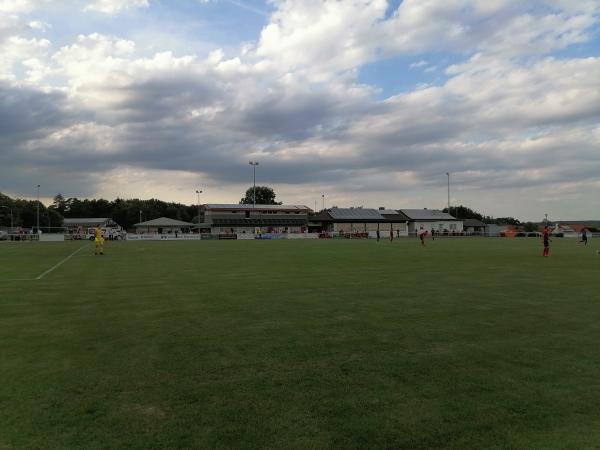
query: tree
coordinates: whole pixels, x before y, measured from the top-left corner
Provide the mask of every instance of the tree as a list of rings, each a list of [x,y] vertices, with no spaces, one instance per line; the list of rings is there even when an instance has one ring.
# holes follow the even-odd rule
[[[265,186],[256,186],[256,204],[271,205],[281,205],[283,202],[275,202],[276,195],[273,189],[269,187]],[[255,188],[251,187],[246,190],[245,197],[240,200],[240,204],[254,204],[254,189]]]
[[[450,208],[450,211],[448,211],[448,208],[444,208],[442,212],[449,213],[457,218],[464,219],[476,219],[481,221],[483,219],[483,215],[465,206],[461,205],[459,206],[454,206]]]
[[[60,214],[63,215],[67,209],[67,203],[64,197],[61,193],[58,193],[53,199],[53,203],[51,207]]]
[[[532,232],[537,231],[537,227],[534,223],[530,222],[526,222],[524,225],[524,231],[527,232]]]
[[[495,223],[499,225],[520,225],[521,223],[519,220],[511,217],[499,217],[501,218],[497,218],[492,222],[487,222],[490,223]]]

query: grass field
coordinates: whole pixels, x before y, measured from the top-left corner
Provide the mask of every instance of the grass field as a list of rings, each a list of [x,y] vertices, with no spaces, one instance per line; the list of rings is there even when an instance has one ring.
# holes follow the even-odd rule
[[[596,254],[600,241],[581,248],[573,239],[554,239],[551,258],[542,259],[540,239],[439,239],[422,249],[416,239],[387,242],[364,241],[108,242],[105,257],[95,257],[90,243],[0,243],[0,449],[118,448],[123,449],[228,447],[233,448],[600,448],[600,257]],[[36,281],[40,276],[83,246],[87,246]]]

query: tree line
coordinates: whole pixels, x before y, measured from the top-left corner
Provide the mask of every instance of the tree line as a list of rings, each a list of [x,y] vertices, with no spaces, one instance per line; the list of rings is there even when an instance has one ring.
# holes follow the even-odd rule
[[[118,198],[111,201],[103,199],[79,199],[74,197],[66,198],[61,194],[57,194],[49,207],[39,202],[40,227],[44,229],[50,227],[61,227],[64,218],[72,218],[101,217],[111,218],[120,225],[127,229],[131,229],[136,223],[154,219],[162,216],[187,222],[197,223],[203,219],[198,217],[198,206],[171,202],[166,202],[156,199],[143,200],[139,199],[124,199]],[[14,227],[36,228],[38,202],[34,200],[14,199],[0,193],[0,226],[7,227],[11,225],[10,214],[12,210]],[[519,220],[511,217],[495,218],[481,214],[468,207],[462,205],[443,209],[459,219],[476,219],[486,223],[495,223],[503,225],[522,225]],[[276,194],[272,188],[265,186],[256,186],[256,204],[282,204],[276,201]],[[254,188],[250,187],[246,191],[244,197],[240,200],[240,204],[252,204],[254,200]]]
[[[139,199],[116,199],[111,201],[103,199],[79,199],[74,197],[66,198],[58,193],[53,199],[52,205],[46,206],[40,202],[39,206],[40,226],[42,230],[52,227],[61,227],[64,218],[111,218],[120,225],[127,229],[132,228],[135,223],[153,219],[163,216],[188,222],[198,222],[198,206],[171,202],[166,202],[156,199],[143,200]],[[12,224],[10,214],[12,210],[14,227],[35,228],[37,224],[37,212],[38,204],[37,200],[14,199],[0,193],[0,226],[8,227]]]
[[[511,217],[503,217],[495,218],[491,216],[484,215],[468,207],[462,205],[449,207],[450,209],[444,207],[443,212],[448,213],[457,218],[462,219],[475,219],[479,220],[484,223],[488,224],[509,225],[521,225],[521,223],[518,219]]]
[[[173,202],[166,202],[156,199],[143,200],[139,199],[124,199],[118,198],[111,201],[104,199],[79,199],[75,197],[66,198],[60,193],[54,196],[52,204],[47,206],[36,200],[14,199],[0,192],[0,227],[11,227],[11,212],[13,227],[32,228],[37,227],[37,210],[39,205],[39,211],[40,229],[45,230],[56,227],[61,227],[65,218],[110,218],[126,229],[131,229],[134,224],[164,216],[170,218],[187,222],[197,223],[204,218],[198,216],[198,205],[189,205]],[[265,186],[256,186],[256,204],[282,204],[275,201],[276,195],[272,188]],[[244,198],[240,199],[240,204],[252,204],[254,199],[254,188],[250,187],[246,190]]]

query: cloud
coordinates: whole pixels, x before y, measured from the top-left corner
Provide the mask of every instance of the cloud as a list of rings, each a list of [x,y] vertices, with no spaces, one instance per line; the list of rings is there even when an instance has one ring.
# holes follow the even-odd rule
[[[260,15],[260,16],[269,17],[269,13],[263,9],[257,8],[245,2],[238,0],[223,0],[228,3],[233,5],[244,10]],[[205,3],[208,0],[204,0]]]
[[[94,11],[107,14],[115,14],[128,9],[144,7],[149,7],[149,0],[93,0],[83,9],[86,11]]]
[[[329,0],[309,0],[301,2],[290,0],[273,1],[277,9],[271,17],[270,23],[263,29],[256,51],[257,55],[269,62],[269,69],[278,71],[303,70],[319,79],[328,79],[336,73],[346,71],[381,58],[402,54],[416,54],[432,51],[447,51],[459,53],[472,53],[481,52],[507,58],[542,54],[587,40],[600,8],[598,2],[584,1],[577,5],[562,1],[547,2],[537,1],[520,4],[509,1],[494,1],[452,0],[441,2],[434,0],[404,0],[387,19],[388,2],[381,0],[351,0],[340,2]]]
[[[0,12],[6,14],[16,14],[28,12],[34,7],[34,0],[0,0]]]
[[[24,64],[27,68],[27,61],[31,62],[32,60],[45,54],[51,42],[46,39],[25,38],[17,36],[12,36],[4,40],[0,41],[0,79],[16,79],[14,72],[17,65]]]
[[[424,60],[420,60],[420,61],[412,63],[409,66],[410,69],[418,68],[423,67],[428,65],[428,62]]]
[[[187,202],[187,185],[198,185],[198,180],[223,197],[210,200],[236,200],[248,179],[247,159],[259,159],[261,180],[282,188],[290,202],[311,203],[311,197],[325,191],[339,205],[356,203],[393,206],[435,207],[435,191],[444,189],[444,172],[453,171],[461,198],[486,207],[486,194],[508,209],[504,198],[522,190],[535,197],[551,188],[561,198],[592,192],[599,172],[600,116],[600,58],[547,55],[555,50],[589,39],[597,11],[596,2],[546,2],[543,8],[527,8],[510,1],[404,1],[393,12],[386,1],[293,1],[271,1],[274,12],[255,43],[238,54],[217,48],[207,55],[144,51],[135,39],[101,32],[84,33],[56,49],[52,41],[54,28],[47,30],[48,40],[36,34],[45,28],[26,24],[48,22],[43,16],[5,20],[5,37],[0,39],[0,157],[0,189],[17,191],[40,179],[48,189],[95,194],[147,195],[153,189]],[[446,79],[380,100],[376,87],[357,83],[356,72],[361,65],[399,54],[416,61],[408,66],[431,72],[444,65],[430,53],[437,48],[452,53],[456,62],[446,70]]]

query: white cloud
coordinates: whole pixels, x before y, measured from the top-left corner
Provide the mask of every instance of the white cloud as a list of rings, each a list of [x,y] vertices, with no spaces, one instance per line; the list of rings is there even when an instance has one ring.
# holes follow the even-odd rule
[[[34,30],[35,30],[43,32],[49,31],[47,30],[51,28],[51,25],[47,23],[40,21],[32,21],[28,23],[28,27]]]
[[[149,7],[149,0],[92,0],[83,10],[95,11],[107,14],[115,14],[127,9],[143,7]]]
[[[412,63],[409,66],[410,69],[418,68],[423,67],[428,65],[428,62],[424,60],[420,60],[420,61]]]
[[[589,39],[589,30],[595,22],[595,16],[600,10],[600,3],[583,1],[579,6],[560,1],[546,3],[541,0],[525,4],[518,4],[512,1],[447,0],[442,2],[435,0],[404,0],[389,18],[384,19],[388,5],[385,0],[349,0],[342,2],[331,0],[309,0],[301,2],[290,0],[279,0],[272,3],[277,7],[269,23],[263,30],[256,51],[257,55],[269,62],[269,69],[283,72],[304,70],[317,79],[329,79],[336,73],[350,70],[381,58],[403,53],[416,53],[432,51],[451,51],[460,53],[481,52],[507,58],[526,55],[543,54]],[[531,13],[536,3],[544,6]]]
[[[447,169],[455,173],[459,198],[485,206],[482,191],[498,205],[521,189],[535,195],[550,186],[565,197],[592,190],[599,170],[600,120],[600,58],[545,57],[554,50],[587,40],[599,3],[552,0],[543,9],[527,8],[512,1],[404,0],[396,11],[389,12],[387,1],[278,0],[271,3],[275,11],[255,44],[246,44],[239,55],[216,48],[206,56],[169,51],[147,54],[135,37],[126,39],[97,32],[83,35],[58,49],[35,33],[46,29],[44,17],[17,17],[28,8],[23,1],[8,19],[0,19],[0,77],[0,123],[0,181],[21,184],[16,174],[33,168],[54,175],[59,185],[67,172],[80,174],[80,182],[104,195],[157,192],[185,201],[187,186],[200,176],[223,201],[236,200],[247,170],[247,157],[260,158],[262,179],[284,190],[287,200],[312,204],[310,196],[325,191],[334,203],[399,206],[436,207],[434,192]],[[374,95],[375,87],[355,84],[360,65],[398,54],[411,58],[409,69],[436,70],[444,64],[429,55],[430,50],[448,50],[465,60],[446,69],[447,80],[440,85],[422,85],[380,102]],[[135,4],[103,1],[91,5],[113,14]]]
[[[42,56],[46,53],[50,45],[50,41],[43,39],[36,39],[34,38],[28,39],[16,36],[13,36],[0,42],[0,79],[16,80],[15,71],[15,66],[19,64],[37,57]]]
[[[0,0],[0,13],[13,14],[17,14],[27,12],[34,8],[34,0]]]

